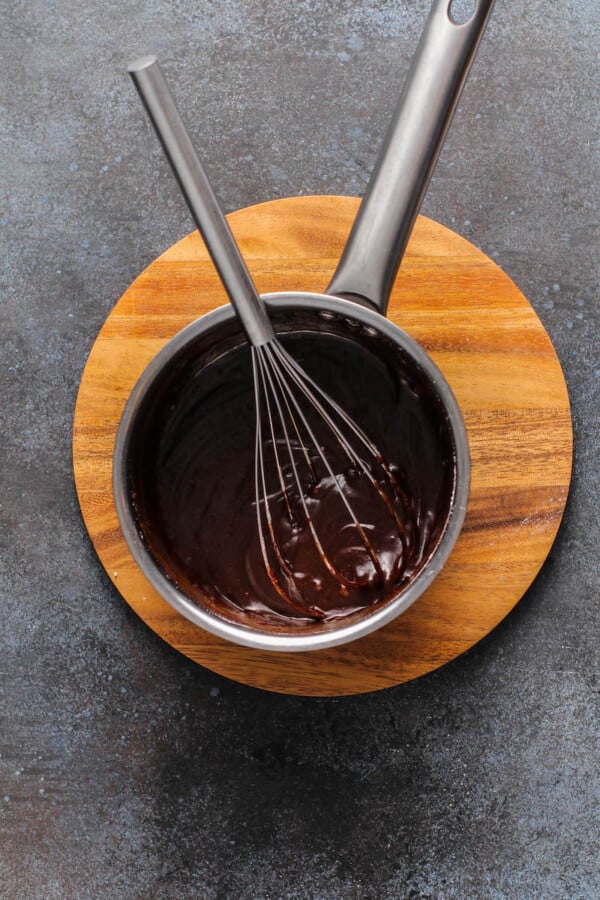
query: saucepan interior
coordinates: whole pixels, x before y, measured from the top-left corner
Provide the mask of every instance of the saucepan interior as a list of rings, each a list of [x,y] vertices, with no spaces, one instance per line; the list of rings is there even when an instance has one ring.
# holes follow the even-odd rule
[[[422,566],[394,595],[375,605],[325,623],[284,615],[260,616],[260,597],[251,598],[257,582],[248,559],[254,519],[248,513],[254,501],[254,399],[250,389],[251,353],[232,308],[223,307],[199,319],[174,337],[148,366],[130,396],[119,427],[114,454],[113,485],[116,506],[123,534],[138,565],[159,594],[188,619],[207,631],[240,644],[268,650],[297,651],[316,649],[348,642],[377,629],[403,612],[421,595],[441,569],[457,539],[464,518],[469,488],[469,452],[463,421],[450,388],[435,364],[416,342],[381,315],[350,302],[327,296],[291,293],[265,296],[269,314],[281,341],[315,380],[325,378],[329,392],[378,443],[385,457],[400,465],[409,485],[412,499],[424,520]],[[229,585],[247,579],[249,601],[242,609],[227,601]],[[196,552],[204,552],[210,580],[219,581],[217,593],[193,575]],[[226,480],[219,472],[229,459]]]

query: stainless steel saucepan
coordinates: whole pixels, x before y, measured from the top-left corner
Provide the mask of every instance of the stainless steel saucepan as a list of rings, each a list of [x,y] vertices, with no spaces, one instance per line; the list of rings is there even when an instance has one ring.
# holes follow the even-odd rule
[[[387,136],[338,267],[325,293],[284,292],[262,296],[277,334],[311,331],[355,340],[358,333],[368,336],[369,346],[392,348],[399,366],[406,370],[408,379],[435,400],[440,415],[433,426],[453,450],[453,483],[444,512],[444,526],[426,564],[411,582],[387,602],[324,625],[320,623],[272,627],[204,605],[187,595],[178,585],[170,561],[156,558],[142,537],[134,500],[136,472],[135,448],[148,425],[156,399],[164,395],[164,385],[178,378],[201,377],[203,366],[246,340],[232,306],[223,306],[201,317],[174,337],[151,362],[138,381],[125,408],[116,439],[113,468],[114,498],[123,534],[137,563],[156,590],[177,610],[204,630],[245,646],[286,652],[318,649],[352,641],[388,623],[409,607],[428,587],[446,562],[463,525],[469,491],[470,468],[468,442],[460,410],[445,378],[426,352],[407,334],[385,318],[390,292],[416,217],[463,86],[495,0],[477,0],[470,20],[457,25],[452,18],[450,0],[435,0]],[[210,207],[204,173],[190,164],[185,192],[217,268],[228,284],[237,276],[229,270],[232,255],[218,252],[223,242],[209,233],[220,217]],[[149,58],[132,67],[131,74],[154,119],[161,116],[161,78],[157,68]],[[162,141],[168,153],[182,152],[182,137],[163,127]],[[186,163],[184,151],[178,168]]]

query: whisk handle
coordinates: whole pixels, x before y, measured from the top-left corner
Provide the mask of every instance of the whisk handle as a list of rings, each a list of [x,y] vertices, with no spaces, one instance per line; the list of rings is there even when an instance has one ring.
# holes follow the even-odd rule
[[[201,234],[233,306],[252,345],[259,346],[273,339],[275,334],[262,301],[257,291],[229,226],[198,157],[168,89],[156,58],[146,57],[129,66],[128,70],[147,111],[188,205],[196,225]]]
[[[396,110],[341,259],[327,290],[328,294],[366,300],[385,315],[392,286],[420,207],[478,46],[491,12],[494,0],[474,0],[474,11],[466,22],[458,24],[452,19],[452,0],[434,0]]]

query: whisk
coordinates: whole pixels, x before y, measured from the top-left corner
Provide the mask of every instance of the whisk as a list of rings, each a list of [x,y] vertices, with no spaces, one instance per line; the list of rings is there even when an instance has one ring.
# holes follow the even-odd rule
[[[256,417],[255,470],[255,499],[258,536],[265,569],[277,593],[296,613],[320,620],[326,613],[303,590],[297,566],[292,563],[290,549],[300,541],[302,552],[307,553],[307,537],[326,577],[334,579],[342,596],[352,589],[379,583],[382,592],[392,570],[398,574],[398,559],[390,563],[370,535],[373,529],[348,499],[348,479],[360,482],[380,504],[394,535],[395,555],[406,563],[415,543],[413,511],[396,475],[373,442],[350,416],[309,376],[278,339],[269,318],[167,88],[155,57],[147,57],[129,66],[129,72],[147,110],[193,216],[251,345]],[[346,521],[342,527],[349,545],[360,548],[353,558],[353,565],[341,564],[316,526],[314,511],[326,496],[328,511],[334,506]]]

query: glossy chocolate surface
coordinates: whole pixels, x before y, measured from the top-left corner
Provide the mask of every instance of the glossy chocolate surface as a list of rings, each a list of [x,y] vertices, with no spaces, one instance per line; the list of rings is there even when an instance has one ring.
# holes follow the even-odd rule
[[[276,439],[292,506],[293,522],[279,488],[270,436],[264,436],[267,491],[275,536],[289,574],[279,568],[275,582],[265,566],[257,528],[255,485],[255,402],[250,348],[243,342],[208,361],[191,346],[162,378],[142,409],[128,453],[128,479],[141,535],[164,572],[190,597],[239,622],[249,621],[276,628],[339,619],[389,600],[416,576],[437,545],[445,524],[454,488],[454,452],[442,406],[413,363],[397,346],[369,329],[352,330],[336,325],[337,334],[290,330],[280,340],[314,380],[325,389],[377,444],[389,466],[396,486],[391,486],[385,472],[362,452],[369,470],[392,502],[396,520],[363,471],[352,465],[315,418],[313,422],[320,445],[327,447],[335,480],[316,462],[317,480],[306,489],[311,521],[335,572],[328,569],[304,519],[281,440]],[[350,502],[375,551],[380,568],[377,572],[357,528],[352,524],[340,493]]]

